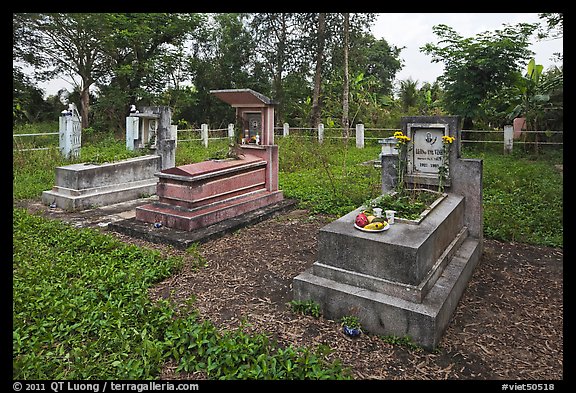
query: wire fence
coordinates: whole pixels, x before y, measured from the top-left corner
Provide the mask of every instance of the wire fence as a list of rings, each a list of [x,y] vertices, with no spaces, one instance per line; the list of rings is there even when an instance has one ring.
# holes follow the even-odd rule
[[[50,138],[46,138],[54,135],[59,136],[60,132],[43,132],[41,133],[29,133],[13,134],[13,151],[18,151],[22,152],[27,151],[33,151],[44,150],[59,149],[59,143],[58,138]],[[25,138],[33,138],[31,139],[23,139]],[[55,143],[54,139],[56,139]]]
[[[508,150],[512,150],[512,145],[563,146],[563,131],[531,131],[524,130],[507,138],[505,130],[462,130],[462,145],[476,146],[501,145]],[[346,138],[355,141],[357,147],[364,147],[365,142],[375,144],[380,140],[391,136],[402,129],[390,128],[350,128],[348,137],[344,137],[344,128],[319,126],[315,128],[305,127],[291,127],[286,123],[281,127],[274,127],[275,138],[289,137],[303,138],[317,140],[320,144],[325,140],[333,139],[337,140]],[[59,143],[58,132],[44,132],[40,133],[29,133],[13,134],[13,151],[29,151],[59,149]],[[207,125],[203,124],[201,128],[179,129],[176,136],[177,143],[186,142],[202,143],[206,148],[211,141],[223,140],[234,136],[234,128],[232,124],[225,128],[210,129]]]

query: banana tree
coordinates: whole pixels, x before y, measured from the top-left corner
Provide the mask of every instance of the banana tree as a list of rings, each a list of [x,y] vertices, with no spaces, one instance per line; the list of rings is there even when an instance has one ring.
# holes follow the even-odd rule
[[[535,63],[535,59],[531,59],[527,66],[527,71],[524,77],[518,79],[517,86],[520,97],[520,102],[508,115],[508,120],[512,120],[517,117],[524,117],[526,120],[526,131],[533,131],[538,129],[540,118],[544,115],[546,107],[550,101],[550,92],[562,85],[563,81],[562,74],[548,78],[543,78],[543,66]],[[537,136],[534,142],[538,142]],[[538,149],[537,143],[535,148]]]

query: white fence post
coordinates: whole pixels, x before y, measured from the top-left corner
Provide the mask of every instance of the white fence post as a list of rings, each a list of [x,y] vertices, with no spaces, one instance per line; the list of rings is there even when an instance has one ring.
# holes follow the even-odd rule
[[[287,123],[283,123],[283,135],[284,137],[289,136],[289,124]]]
[[[511,125],[505,125],[504,128],[504,152],[507,153],[511,153],[513,148],[513,141],[514,127]]]
[[[358,123],[360,124],[356,124],[356,147],[359,148],[364,148],[364,124]]]
[[[133,151],[135,149],[134,142],[135,139],[138,139],[139,127],[139,117],[133,116],[126,116],[126,146],[127,150]]]
[[[208,146],[208,125],[204,123],[202,124],[201,125],[201,139],[204,146],[205,147],[207,148]]]
[[[319,143],[323,143],[324,139],[324,125],[325,124],[322,123],[318,124],[318,141]]]
[[[234,140],[234,133],[235,135],[234,129],[234,125],[233,123],[229,123],[228,126],[228,137],[231,142]]]
[[[177,147],[178,131],[178,126],[176,125],[171,125],[171,135],[170,139],[174,139],[175,141],[175,147]]]

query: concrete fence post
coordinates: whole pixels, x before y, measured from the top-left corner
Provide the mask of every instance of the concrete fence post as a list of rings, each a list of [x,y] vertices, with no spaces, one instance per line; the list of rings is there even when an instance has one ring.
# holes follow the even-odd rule
[[[201,139],[204,146],[206,149],[208,146],[208,125],[204,123],[202,124],[201,125]]]
[[[234,140],[234,133],[235,135],[234,125],[233,123],[229,123],[228,126],[228,137],[230,140]]]
[[[356,124],[356,147],[359,148],[364,148],[364,124],[358,123],[360,124]]]
[[[511,153],[513,148],[513,144],[514,128],[512,125],[507,125],[505,126],[504,127],[504,152],[507,153]]]
[[[318,141],[319,143],[323,143],[324,139],[324,124],[320,123],[319,125],[318,123]]]
[[[289,136],[289,124],[287,123],[283,123],[283,135],[284,137]]]
[[[177,147],[178,130],[178,126],[176,125],[171,125],[171,138],[169,139],[174,139],[175,147]]]

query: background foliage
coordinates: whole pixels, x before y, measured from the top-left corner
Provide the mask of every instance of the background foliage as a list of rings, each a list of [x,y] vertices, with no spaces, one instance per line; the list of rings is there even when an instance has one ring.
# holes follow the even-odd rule
[[[350,126],[362,121],[367,127],[398,127],[400,116],[446,114],[462,116],[465,129],[501,127],[511,121],[506,117],[520,105],[524,108],[518,112],[540,119],[539,126],[555,130],[562,129],[562,66],[543,71],[542,79],[561,81],[541,85],[537,94],[550,96],[546,106],[528,108],[523,81],[527,65],[534,54],[527,48],[532,35],[557,38],[562,35],[563,14],[541,14],[542,23],[509,25],[471,37],[462,37],[447,25],[434,26],[437,42],[427,43],[421,50],[432,57],[432,61],[444,63],[444,73],[438,80],[422,83],[413,80],[397,81],[396,74],[402,67],[402,49],[372,35],[369,28],[376,18],[371,13],[351,13],[348,46],[344,48],[343,14],[291,13],[229,13],[209,14],[131,13],[63,14],[13,13],[14,66],[13,115],[14,123],[51,119],[65,107],[60,101],[76,103],[83,117],[83,127],[121,136],[129,105],[169,105],[172,109],[174,123],[198,128],[202,122],[217,128],[235,122],[233,110],[209,94],[210,89],[251,88],[277,101],[276,118],[278,126],[287,121],[293,126],[310,126],[315,102],[313,93],[317,88],[320,117],[324,123],[342,120],[345,85],[343,50],[348,49],[349,109]],[[74,89],[44,100],[36,82],[60,76],[74,82]],[[24,66],[34,68],[33,78],[23,73]],[[317,66],[321,77],[314,78]]]

